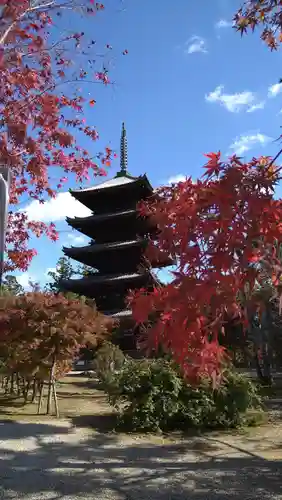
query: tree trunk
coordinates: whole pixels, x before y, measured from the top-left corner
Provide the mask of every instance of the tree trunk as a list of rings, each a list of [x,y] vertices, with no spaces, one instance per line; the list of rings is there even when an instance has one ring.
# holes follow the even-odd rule
[[[40,384],[39,400],[38,405],[38,409],[37,413],[40,414],[43,398],[44,385],[44,381],[41,381]]]
[[[51,368],[50,371],[49,381],[48,388],[47,407],[46,413],[50,415],[52,397],[53,387],[54,376],[56,360],[56,356],[54,353],[54,355]]]
[[[20,383],[20,377],[18,372],[16,372],[16,378],[17,392],[18,398],[21,394]]]
[[[57,395],[56,391],[56,387],[55,380],[53,380],[53,394],[55,406],[56,413],[56,417],[59,418],[59,409]]]
[[[28,401],[28,395],[30,387],[30,380],[28,380],[25,387],[24,392],[24,403],[26,404]]]
[[[255,355],[254,359],[256,368],[257,376],[260,382],[262,383],[264,382],[264,378],[262,369],[259,358],[258,350],[257,349]]]
[[[11,395],[14,394],[14,374],[15,376],[14,371],[11,375],[11,379],[9,380],[11,380],[10,389],[10,393]]]
[[[38,382],[35,377],[33,381],[32,396],[31,402],[33,403],[35,400],[38,387]]]

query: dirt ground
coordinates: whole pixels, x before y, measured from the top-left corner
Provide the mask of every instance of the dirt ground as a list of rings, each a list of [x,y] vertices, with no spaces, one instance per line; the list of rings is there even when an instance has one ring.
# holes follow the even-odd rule
[[[93,424],[95,428],[95,419],[99,420],[101,415],[105,416],[104,420],[109,420],[111,416],[114,418],[114,413],[107,401],[106,395],[102,391],[97,389],[97,384],[95,380],[84,376],[72,374],[65,377],[57,382],[56,389],[59,407],[60,418],[70,418],[81,417],[82,420],[87,420],[87,417],[93,417]],[[47,386],[44,390],[44,397],[40,415],[37,415],[38,403],[38,399],[33,403],[29,403],[25,405],[23,399],[17,397],[4,395],[2,388],[0,391],[0,419],[4,418],[25,420],[30,419],[33,421],[52,418],[55,414],[54,402],[52,400],[52,413],[51,417],[46,415],[47,397]]]
[[[95,380],[79,376],[68,376],[59,382],[57,388],[60,410],[60,420],[53,416],[37,415],[37,404],[24,405],[22,400],[0,396],[0,499],[45,500],[131,500],[215,500],[282,500],[282,421],[280,415],[281,402],[273,399],[270,408],[270,423],[238,432],[215,432],[204,435],[192,436],[175,434],[161,435],[122,434],[113,431],[115,417],[103,393],[97,389]],[[42,410],[46,411],[46,401]]]
[[[57,382],[56,387],[59,409],[60,419],[70,419],[76,426],[88,427],[101,432],[108,432],[114,429],[116,418],[114,410],[109,404],[106,396],[99,388],[97,381],[93,378],[79,374],[72,373]],[[19,420],[34,422],[40,422],[54,418],[55,414],[54,402],[52,400],[52,415],[46,415],[47,397],[47,386],[46,388],[40,415],[37,414],[38,404],[38,399],[33,403],[29,403],[25,405],[23,399],[12,396],[6,396],[1,388],[0,390],[0,419]],[[257,420],[256,429],[257,434],[270,426],[271,428],[275,425],[282,429],[282,384],[280,388],[269,395],[271,397],[266,398],[266,407],[267,411],[263,418],[257,419],[256,413],[254,420]],[[240,432],[248,433],[252,432],[252,427],[241,431],[236,431],[230,433],[232,434]],[[174,440],[175,432],[172,436]],[[176,434],[178,439],[179,434]]]

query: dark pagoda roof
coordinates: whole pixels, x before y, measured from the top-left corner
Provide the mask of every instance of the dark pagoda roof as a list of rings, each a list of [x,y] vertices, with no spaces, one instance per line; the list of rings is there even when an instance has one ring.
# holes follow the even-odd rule
[[[105,243],[100,244],[94,243],[87,246],[79,247],[73,247],[69,248],[63,247],[63,251],[65,255],[78,261],[86,264],[95,268],[99,268],[102,263],[102,267],[107,267],[107,259],[115,259],[116,264],[124,258],[130,259],[130,253],[135,249],[140,249],[138,255],[140,254],[140,250],[146,246],[147,242],[141,239],[136,239],[128,241]]]
[[[145,262],[148,262],[145,255],[145,250],[149,241],[145,238],[137,238],[132,240],[104,243],[100,244],[96,243],[81,247],[73,247],[69,248],[63,247],[63,251],[65,255],[87,265],[99,270],[103,274],[114,272],[115,269],[121,272],[127,270],[131,272],[137,269],[138,265]],[[173,264],[172,259],[166,256],[165,258],[161,251],[149,265],[153,267],[162,267]]]
[[[91,210],[97,214],[114,211],[118,211],[125,209],[136,208],[136,204],[143,199],[149,198],[155,192],[146,175],[135,177],[129,174],[127,169],[128,165],[127,150],[127,139],[125,126],[123,122],[122,129],[120,147],[120,170],[114,178],[105,181],[94,186],[77,190],[70,190],[71,195]]]
[[[83,196],[90,193],[96,195],[96,193],[100,193],[103,191],[104,195],[105,190],[112,189],[123,189],[129,185],[131,186],[137,184],[142,184],[147,185],[153,192],[153,189],[146,175],[142,175],[137,177],[130,175],[126,173],[123,175],[118,175],[113,178],[107,180],[94,186],[83,188],[76,190],[69,190],[75,196],[82,194]]]
[[[137,211],[134,209],[127,209],[129,210],[124,210],[107,214],[93,215],[85,217],[73,217],[75,218],[66,217],[66,222],[76,228],[80,228],[82,224],[85,227],[89,225],[92,226],[97,224],[106,222],[112,219],[117,219],[125,217],[135,216]]]
[[[67,291],[71,291],[75,293],[80,291],[83,292],[91,291],[95,294],[100,293],[106,289],[115,287],[115,289],[123,289],[127,290],[132,289],[139,288],[148,284],[158,283],[157,278],[149,271],[142,273],[104,275],[96,275],[88,276],[78,279],[60,280],[60,288],[61,288]]]
[[[111,317],[115,319],[130,318],[132,318],[132,311],[128,309],[126,309],[113,314],[111,314]]]
[[[137,290],[141,288],[149,290],[161,285],[157,277],[152,270],[155,267],[159,268],[172,263],[170,259],[162,255],[155,257],[156,262],[149,263],[145,251],[148,241],[157,235],[158,229],[152,218],[144,217],[139,213],[138,204],[143,200],[148,201],[156,196],[155,192],[146,175],[135,177],[129,174],[127,168],[127,143],[125,127],[123,123],[121,138],[120,170],[115,177],[94,186],[70,191],[71,195],[91,210],[92,214],[86,217],[67,218],[68,224],[77,230],[91,238],[91,244],[78,248],[63,248],[64,253],[69,257],[88,265],[93,269],[92,273],[78,279],[61,280],[58,286],[63,291],[68,291],[94,299],[98,310],[117,319],[124,319],[130,323],[133,314],[128,308],[127,298],[129,290]]]
[[[129,241],[115,242],[103,244],[98,244],[94,243],[86,246],[80,247],[69,247],[71,248],[63,247],[64,254],[65,253],[72,258],[76,258],[76,255],[81,254],[88,254],[88,253],[92,255],[96,253],[101,253],[101,251],[109,251],[117,249],[121,249],[129,247],[140,246],[144,246],[146,242],[140,238],[135,240]]]
[[[79,231],[93,240],[97,243],[118,241],[118,239],[129,240],[134,238],[138,235],[139,237],[150,234],[157,233],[157,227],[152,218],[141,215],[137,208],[137,207],[113,212],[95,215],[91,215],[86,217],[81,217],[67,218],[67,223],[74,229]]]
[[[116,201],[120,203],[122,208],[125,201],[127,200],[123,197],[128,197],[129,194],[133,201],[147,198],[153,195],[154,190],[145,174],[136,178],[126,173],[125,174],[117,176],[104,182],[94,186],[77,190],[70,190],[70,194],[91,210],[95,212],[99,212],[99,207],[102,206],[109,207],[113,204],[117,207]]]

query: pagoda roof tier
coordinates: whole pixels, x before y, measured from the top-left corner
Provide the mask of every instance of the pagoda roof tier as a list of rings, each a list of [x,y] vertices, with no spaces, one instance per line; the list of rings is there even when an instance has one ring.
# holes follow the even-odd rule
[[[117,320],[128,319],[133,319],[132,310],[128,309],[124,309],[120,311],[108,311],[104,312],[105,315]]]
[[[128,210],[124,210],[107,214],[93,215],[85,217],[66,217],[66,222],[77,229],[82,226],[95,225],[101,223],[107,222],[108,220],[121,218],[126,217],[131,217],[131,216],[135,217],[137,210],[135,209],[130,209]]]
[[[72,227],[96,241],[113,241],[113,239],[117,233],[124,234],[135,234],[143,235],[156,230],[155,225],[148,217],[141,216],[136,208],[124,210],[107,214],[93,215],[86,217],[82,217],[66,218],[66,222]]]
[[[123,175],[119,175],[95,186],[84,188],[77,190],[69,190],[72,196],[95,213],[105,213],[108,211],[119,211],[128,208],[134,208],[137,202],[152,196],[154,191],[146,175],[135,177],[129,175],[126,173]]]
[[[59,284],[60,288],[66,291],[70,291],[90,297],[94,298],[105,293],[107,293],[113,290],[121,292],[125,292],[131,289],[136,289],[153,284],[158,282],[154,275],[149,271],[142,273],[135,273],[120,275],[122,274],[89,276],[78,279],[61,280]]]
[[[112,314],[111,313],[111,317],[115,319],[130,318],[132,318],[132,311],[130,310],[125,310]]]
[[[116,271],[128,273],[130,271],[134,272],[141,263],[145,262],[144,257],[144,252],[149,241],[145,239],[135,239],[130,241],[120,242],[116,242],[100,244],[96,243],[81,247],[73,247],[69,248],[63,247],[63,251],[65,255],[93,268],[104,274],[110,274]],[[150,267],[162,267],[173,264],[169,258],[162,259],[160,253],[160,258],[155,261],[150,263]]]
[[[65,255],[78,261],[94,268],[101,272],[107,273],[111,273],[111,268],[113,267],[117,270],[121,271],[120,267],[122,264],[123,270],[128,271],[128,264],[130,268],[131,262],[135,263],[135,261],[139,263],[142,249],[145,248],[146,242],[145,240],[136,239],[129,241],[100,244],[94,243],[87,246],[79,247],[73,247],[69,248],[63,247],[63,251]]]

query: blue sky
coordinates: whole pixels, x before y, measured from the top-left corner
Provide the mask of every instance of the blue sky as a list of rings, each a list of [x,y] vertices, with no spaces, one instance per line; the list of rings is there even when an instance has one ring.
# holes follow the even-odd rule
[[[129,171],[134,175],[146,173],[154,186],[167,182],[172,177],[188,175],[201,176],[201,166],[206,162],[202,154],[220,149],[224,154],[236,152],[248,158],[262,154],[272,155],[277,152],[279,145],[275,140],[280,134],[282,85],[278,85],[281,63],[281,52],[271,53],[260,40],[259,33],[242,37],[231,28],[232,16],[242,2],[238,0],[202,0],[192,1],[182,0],[172,1],[125,0],[121,3],[109,0],[105,2],[106,9],[95,21],[93,28],[95,39],[101,44],[111,43],[117,54],[128,48],[128,56],[115,58],[110,69],[110,77],[115,82],[114,86],[85,88],[86,95],[96,99],[97,104],[87,112],[87,121],[98,128],[100,134],[99,149],[108,144],[118,151],[120,138],[121,122],[127,123]],[[68,195],[60,194],[56,201],[39,206],[25,204],[31,216],[56,222],[60,235],[59,242],[54,244],[43,238],[33,241],[38,253],[31,265],[28,273],[21,276],[21,283],[27,283],[29,277],[33,280],[44,282],[47,268],[53,268],[61,254],[61,245],[84,244],[79,233],[70,233],[64,219],[65,215],[83,214],[80,208],[74,206]],[[114,175],[119,165],[117,159],[109,171],[109,177]],[[83,29],[82,21],[78,21],[77,29]],[[74,187],[72,182],[66,187]]]

